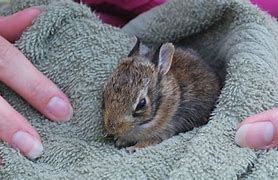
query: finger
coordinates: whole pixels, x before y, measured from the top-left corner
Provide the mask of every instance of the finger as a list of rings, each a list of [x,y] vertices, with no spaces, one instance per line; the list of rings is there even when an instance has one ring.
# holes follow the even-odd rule
[[[0,17],[0,35],[10,41],[13,42],[19,38],[24,30],[29,26],[31,25],[33,20],[41,13],[41,10],[33,7],[33,8],[26,9],[22,11],[20,11],[12,15],[4,17]]]
[[[240,125],[237,131],[235,136],[235,140],[237,144],[243,147],[248,147],[258,149],[263,149],[267,148],[278,147],[278,133],[277,135],[278,129],[278,108],[275,108],[249,117],[244,120]]]
[[[41,73],[26,59],[24,55],[5,39],[0,37],[0,81],[4,82],[8,86],[14,90],[25,99],[34,107],[46,116],[51,119],[57,121],[64,121],[68,120],[72,117],[73,111],[69,101],[67,97],[63,94],[59,88],[55,85]]]
[[[16,111],[1,97],[0,98],[0,139],[1,139],[6,142],[13,147],[13,148],[18,149],[26,156],[31,159],[34,159],[38,157],[42,154],[43,148],[40,138],[38,134],[31,126],[23,116],[21,115]]]

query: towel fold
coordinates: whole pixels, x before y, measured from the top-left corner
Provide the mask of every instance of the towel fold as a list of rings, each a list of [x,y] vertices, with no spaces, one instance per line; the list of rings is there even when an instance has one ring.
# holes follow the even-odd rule
[[[16,45],[38,69],[59,86],[70,98],[74,106],[75,112],[73,119],[65,123],[50,122],[4,85],[0,85],[0,93],[20,112],[28,119],[41,135],[45,150],[43,155],[35,161],[30,161],[4,143],[0,143],[0,152],[6,165],[0,169],[0,179],[273,179],[278,176],[278,154],[277,150],[261,151],[238,147],[234,142],[235,129],[237,125],[243,118],[278,105],[278,26],[276,21],[268,15],[260,11],[247,1],[237,0],[172,0],[139,16],[126,25],[122,30],[101,23],[95,15],[90,12],[89,8],[66,0],[12,0],[10,6],[1,9],[1,14],[8,14],[33,5],[43,5],[47,9],[22,36]],[[131,36],[137,35],[146,45],[155,45],[163,42],[174,41],[181,45],[193,48],[200,53],[204,60],[215,68],[222,78],[224,86],[215,109],[208,124],[188,132],[177,135],[155,146],[149,147],[130,155],[123,150],[116,149],[111,141],[107,140],[103,135],[101,108],[101,91],[108,76],[115,67],[120,57],[126,56],[134,45]]]

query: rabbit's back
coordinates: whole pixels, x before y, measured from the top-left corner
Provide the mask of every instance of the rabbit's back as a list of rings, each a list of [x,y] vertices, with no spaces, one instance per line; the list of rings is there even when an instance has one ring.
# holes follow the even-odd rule
[[[186,131],[203,124],[207,122],[211,112],[215,105],[216,100],[219,94],[220,89],[220,85],[219,80],[217,76],[209,66],[199,57],[197,53],[190,49],[186,50],[180,49],[177,48],[174,55],[172,65],[170,71],[175,78],[179,86],[181,94],[180,101],[180,105],[171,122],[171,126],[174,126],[178,132]]]

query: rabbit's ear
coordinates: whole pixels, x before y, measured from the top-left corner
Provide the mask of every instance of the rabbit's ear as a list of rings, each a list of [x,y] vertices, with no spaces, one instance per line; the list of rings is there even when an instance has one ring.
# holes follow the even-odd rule
[[[171,43],[164,43],[159,49],[154,58],[157,59],[153,61],[158,69],[159,73],[162,75],[163,75],[167,74],[170,69],[172,62],[173,57],[175,50],[175,48],[173,44]]]
[[[136,43],[132,50],[130,52],[128,56],[128,57],[137,56],[139,55],[140,45],[140,40],[136,37],[135,36],[134,41],[136,41]]]

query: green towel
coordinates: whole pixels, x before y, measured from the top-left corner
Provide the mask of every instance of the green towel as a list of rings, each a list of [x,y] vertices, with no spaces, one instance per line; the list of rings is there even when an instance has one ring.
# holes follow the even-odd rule
[[[56,1],[52,0],[13,0],[10,6],[1,9],[2,14],[11,13],[32,5],[46,5],[46,10],[22,36],[16,45],[32,62],[35,66],[58,85],[71,99],[75,109],[74,118],[69,122],[60,124],[48,121],[2,84],[0,92],[12,105],[28,119],[41,135],[45,149],[44,154],[35,161],[30,161],[19,153],[3,143],[0,144],[0,151],[6,165],[0,168],[0,179],[183,179],[272,179],[278,176],[278,154],[277,150],[261,151],[238,147],[234,142],[234,138],[236,126],[243,118],[278,105],[278,26],[276,21],[245,0],[171,0],[167,3],[141,15],[128,24],[121,30],[102,24],[88,8],[69,1],[61,0]],[[115,66],[119,58],[127,55],[133,45],[131,35],[136,35],[148,45],[154,45],[162,42],[175,41],[181,45],[193,48],[199,52],[206,62],[212,65],[219,73],[223,80],[223,88],[216,107],[208,124],[186,133],[182,133],[163,142],[130,155],[123,150],[117,150],[111,141],[107,140],[103,135],[102,119],[100,106],[103,84]]]

